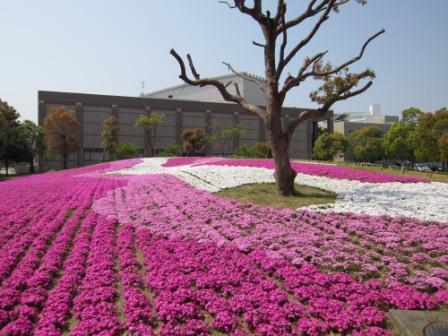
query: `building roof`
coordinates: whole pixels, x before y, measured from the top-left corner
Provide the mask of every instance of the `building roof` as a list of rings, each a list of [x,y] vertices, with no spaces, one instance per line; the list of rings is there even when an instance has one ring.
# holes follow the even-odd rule
[[[150,92],[145,93],[141,96],[146,97],[150,97],[153,95],[165,92],[165,91],[169,91],[189,86],[191,85],[183,82],[182,84],[176,85],[162,89]],[[234,77],[243,78],[233,73],[227,73],[229,74],[219,75],[221,76],[210,77],[210,79],[216,80],[220,80]],[[245,72],[240,72],[245,76],[251,77],[258,80],[264,80],[264,78],[263,77]]]

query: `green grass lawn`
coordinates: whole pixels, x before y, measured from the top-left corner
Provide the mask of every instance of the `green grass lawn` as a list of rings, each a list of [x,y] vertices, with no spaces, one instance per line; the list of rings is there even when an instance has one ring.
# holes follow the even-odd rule
[[[237,200],[244,203],[254,203],[264,207],[279,208],[288,208],[295,209],[306,206],[317,204],[321,204],[334,203],[336,198],[336,194],[332,192],[306,186],[296,184],[296,191],[299,193],[295,196],[281,196],[277,195],[276,184],[264,183],[262,184],[249,184],[230,189],[228,189],[218,192],[217,195],[230,199]]]

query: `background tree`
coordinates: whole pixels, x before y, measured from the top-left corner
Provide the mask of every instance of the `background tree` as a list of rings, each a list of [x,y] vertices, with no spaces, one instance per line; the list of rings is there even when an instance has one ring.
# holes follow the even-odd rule
[[[0,99],[0,160],[5,167],[6,175],[8,175],[9,166],[11,162],[16,161],[16,162],[22,160],[23,156],[24,145],[20,136],[20,130],[19,128],[20,124],[18,119],[20,115],[15,109],[6,102]]]
[[[29,163],[29,172],[34,174],[34,159],[37,155],[41,155],[45,152],[44,128],[35,124],[35,123],[29,120],[25,120],[24,122],[20,124],[20,136],[23,142],[24,146],[24,151],[23,155],[25,159],[25,161]]]
[[[102,158],[102,162],[104,159],[105,152],[109,152],[109,159],[112,160],[114,156],[114,153],[118,145],[118,140],[119,128],[118,121],[116,117],[111,115],[104,119],[102,123],[103,129],[101,135],[101,148],[103,149]]]
[[[139,153],[139,146],[133,143],[129,142],[128,143],[124,143],[120,144],[116,147],[115,154],[116,159],[120,160],[125,159],[134,158],[132,157],[137,157]]]
[[[417,125],[413,134],[413,138],[414,154],[418,162],[435,162],[440,160],[440,154],[438,144],[439,137],[448,130],[448,110],[445,108],[432,113],[424,113],[419,116]]]
[[[163,123],[165,115],[161,113],[152,112],[145,115],[140,115],[134,127],[142,127],[144,134],[144,156],[154,156],[155,154],[157,142],[157,133],[159,126]]]
[[[206,137],[202,129],[193,128],[191,129],[187,129],[182,132],[181,137],[183,144],[183,150],[190,156],[203,152],[207,141]]]
[[[440,158],[443,163],[445,173],[448,169],[448,130],[447,130],[440,136],[438,140],[438,144],[440,156]]]
[[[368,162],[372,163],[381,160],[383,157],[382,142],[383,131],[376,126],[367,126],[353,132],[350,137],[353,142],[352,148],[356,160],[360,162]]]
[[[334,156],[339,152],[345,153],[349,146],[349,142],[342,134],[336,133],[324,133],[318,137],[313,148],[313,159],[329,161],[333,160]]]
[[[54,154],[62,156],[63,169],[67,168],[68,155],[79,148],[79,141],[76,139],[79,131],[79,124],[76,118],[75,112],[63,106],[58,106],[49,110],[47,115],[44,120],[45,138],[45,142],[48,154],[52,155]]]
[[[413,107],[407,109],[402,112],[402,118],[401,122],[405,123],[406,124],[410,124],[415,126],[417,123],[419,118],[423,113],[420,109]]]
[[[257,115],[264,121],[271,144],[275,165],[275,175],[278,192],[282,195],[288,195],[295,194],[294,185],[294,180],[297,174],[291,167],[288,152],[290,141],[297,126],[308,120],[326,115],[331,108],[336,102],[348,99],[364,92],[372,85],[372,80],[375,76],[374,72],[369,69],[356,73],[349,72],[349,67],[361,59],[369,43],[385,31],[379,31],[367,40],[362,47],[358,55],[351,59],[338,65],[333,65],[323,60],[328,51],[322,51],[310,57],[305,57],[301,67],[294,71],[294,75],[289,74],[285,76],[285,69],[291,62],[314,38],[320,29],[333,13],[337,12],[349,3],[356,2],[366,4],[367,0],[308,0],[308,4],[303,12],[289,19],[286,18],[287,6],[284,0],[278,0],[275,13],[263,10],[263,0],[254,0],[249,6],[245,0],[235,0],[231,3],[226,1],[220,1],[232,9],[236,9],[256,22],[261,30],[264,39],[263,43],[253,42],[256,46],[261,47],[264,53],[264,79],[259,79],[237,71],[230,64],[225,63],[233,73],[249,81],[255,82],[265,94],[267,106],[263,107],[251,104],[241,95],[238,85],[233,82],[234,92],[229,91],[229,86],[233,83],[225,83],[209,78],[201,78],[194,65],[191,56],[187,53],[187,58],[193,78],[188,75],[186,69],[184,61],[175,50],[171,49],[170,53],[178,61],[180,68],[180,78],[185,82],[194,86],[213,86],[218,89],[224,100],[239,104],[244,110]],[[317,109],[303,111],[296,116],[283,128],[281,118],[282,107],[286,96],[291,89],[297,87],[311,77],[324,83],[315,91],[310,94],[311,99],[319,105]],[[312,18],[317,19],[302,39],[288,48],[288,33],[292,28],[301,27],[306,30]]]
[[[411,162],[415,162],[414,147],[414,134],[419,118],[423,113],[420,109],[412,107],[402,111],[402,119],[393,125],[386,133],[383,142],[383,149],[386,158],[396,161],[403,161],[407,160]]]
[[[244,135],[245,131],[238,127],[223,127],[219,125],[215,125],[213,132],[210,137],[210,142],[217,145],[222,155],[225,156],[232,151],[233,142],[235,138],[239,138]]]
[[[170,144],[165,147],[163,151],[160,152],[160,156],[163,157],[175,157],[182,156],[182,146],[178,144]]]
[[[412,136],[415,127],[411,124],[409,124],[402,122],[398,122],[391,126],[391,127],[385,134],[383,142],[383,148],[385,157],[394,161],[405,161],[407,160],[411,162],[415,162],[413,145]]]

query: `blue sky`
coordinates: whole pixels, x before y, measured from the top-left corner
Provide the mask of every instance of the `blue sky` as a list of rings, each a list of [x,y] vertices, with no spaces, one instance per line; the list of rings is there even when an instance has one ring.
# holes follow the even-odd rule
[[[37,120],[37,90],[47,90],[137,96],[141,91],[141,81],[145,81],[147,92],[180,83],[177,64],[168,52],[173,46],[180,54],[191,53],[199,73],[204,76],[219,75],[228,72],[221,62],[230,62],[235,68],[263,75],[263,58],[261,49],[252,45],[251,40],[261,41],[261,34],[255,22],[235,10],[231,10],[214,0],[128,0],[84,0],[70,1],[42,0],[38,1],[0,0],[0,40],[2,44],[0,55],[0,97],[16,107],[23,118]],[[398,114],[407,107],[414,106],[431,111],[448,105],[448,31],[446,20],[448,0],[370,0],[367,6],[349,5],[329,20],[313,42],[296,59],[287,70],[294,74],[305,56],[321,50],[329,50],[328,59],[336,64],[357,54],[365,39],[383,27],[387,33],[371,44],[364,57],[352,70],[362,70],[369,66],[378,73],[374,85],[367,93],[348,101],[334,105],[335,112],[366,111],[370,103],[382,104],[382,113]],[[307,96],[316,83],[312,82],[290,92],[286,102],[288,106],[314,107]],[[289,0],[289,17],[298,13],[307,1]],[[311,26],[307,25],[290,33],[289,41],[299,40]],[[265,1],[265,6],[274,8],[276,0]]]

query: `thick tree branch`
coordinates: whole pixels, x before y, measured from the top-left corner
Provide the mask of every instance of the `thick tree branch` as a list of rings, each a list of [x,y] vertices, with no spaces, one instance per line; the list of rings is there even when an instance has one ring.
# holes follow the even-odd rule
[[[197,72],[195,68],[191,57],[190,54],[187,54],[187,59],[189,63],[190,68],[192,72],[192,73],[196,80],[199,80],[200,79],[200,75]]]
[[[217,88],[224,100],[233,102],[239,105],[248,112],[256,114],[264,120],[265,118],[265,110],[258,106],[248,103],[241,95],[239,89],[237,85],[235,85],[236,95],[230,93],[227,89],[229,83],[225,85],[225,84],[217,80],[206,78],[200,78],[195,69],[192,61],[190,56],[189,58],[190,66],[191,70],[195,77],[197,76],[199,77],[194,80],[188,77],[184,61],[174,49],[170,49],[170,53],[177,61],[180,67],[180,73],[179,78],[183,80],[184,82],[193,86],[197,86],[201,87],[206,86],[213,86]]]
[[[283,0],[279,0],[279,7],[277,15],[278,16],[276,20],[279,20],[281,25],[284,29],[282,30],[283,32],[283,38],[282,43],[280,47],[279,64],[283,64],[284,60],[285,51],[287,43],[287,30],[285,27],[286,23],[285,19],[286,11],[286,4],[284,4]]]

